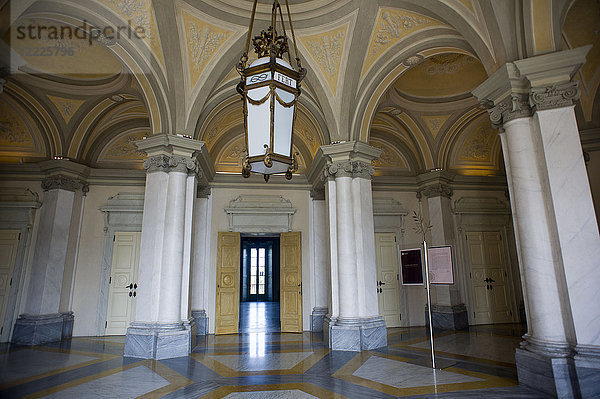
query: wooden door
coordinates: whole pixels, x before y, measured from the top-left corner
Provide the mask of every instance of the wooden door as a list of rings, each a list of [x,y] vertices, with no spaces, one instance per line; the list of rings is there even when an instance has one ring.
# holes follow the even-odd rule
[[[10,322],[5,326],[3,325],[6,313],[11,287],[13,283],[12,278],[20,235],[19,231],[9,230],[0,231],[0,327],[3,331],[5,327],[8,329],[10,328]]]
[[[240,233],[234,232],[218,232],[217,264],[216,314],[215,325],[215,334],[233,334],[238,332],[239,318],[240,276]]]
[[[105,335],[125,335],[127,328],[135,316],[135,312],[137,291],[137,279],[139,263],[139,257],[141,237],[141,232],[117,232],[114,237],[113,252],[109,288],[107,315],[107,319],[105,325]]]
[[[302,314],[302,269],[301,246],[301,232],[289,232],[287,233],[282,233],[280,239],[280,246],[281,250],[280,257],[281,260],[280,265],[281,270],[280,279],[281,294],[280,298],[281,304],[281,332],[295,332],[300,333],[303,331]]]
[[[500,232],[467,232],[466,237],[470,270],[470,274],[473,296],[474,324],[484,324],[514,322],[511,307],[511,300],[507,278],[507,274],[502,247],[502,238]]]
[[[384,317],[387,327],[399,327],[401,323],[400,296],[398,275],[399,271],[396,238],[394,233],[375,233],[377,278],[378,284],[377,283],[379,314]]]

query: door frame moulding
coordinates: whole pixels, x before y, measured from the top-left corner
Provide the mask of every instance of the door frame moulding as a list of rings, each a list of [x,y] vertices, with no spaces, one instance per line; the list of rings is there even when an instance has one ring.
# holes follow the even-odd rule
[[[474,324],[473,314],[474,310],[472,284],[469,275],[471,268],[468,258],[468,246],[466,240],[466,232],[500,232],[502,236],[502,246],[506,269],[509,291],[511,298],[510,308],[512,312],[513,322],[519,322],[519,311],[517,302],[520,297],[516,291],[516,281],[520,282],[517,286],[521,287],[520,280],[518,262],[516,258],[516,254],[511,251],[510,242],[514,248],[512,220],[512,215],[508,204],[495,197],[472,197],[464,196],[454,202],[453,212],[456,218],[457,240],[457,247],[455,253],[457,264],[462,264],[465,268],[464,273],[460,273],[462,290],[461,294],[467,303],[469,326]]]
[[[100,208],[104,215],[104,230],[103,251],[102,255],[99,279],[99,295],[97,311],[96,328],[96,333],[99,337],[104,335],[108,304],[109,282],[112,264],[114,238],[115,232],[141,232],[144,200],[144,192],[137,193],[125,192],[121,192],[108,198],[106,205]]]
[[[36,210],[40,208],[42,204],[39,199],[39,195],[27,188],[7,188],[2,189],[0,196],[0,230],[17,230],[20,235],[15,262],[11,278],[13,282],[11,286],[4,320],[0,320],[0,327],[4,327],[0,338],[0,342],[9,342],[16,321],[20,311],[25,282],[26,270],[31,253],[36,214]]]
[[[242,194],[230,202],[228,207],[224,209],[228,217],[228,231],[232,232],[249,233],[280,233],[292,231],[292,218],[296,211],[291,202],[283,197],[275,195],[252,195]]]
[[[396,249],[398,263],[400,258],[399,249],[404,246],[405,230],[405,218],[408,214],[402,203],[390,197],[376,197],[372,197],[373,205],[374,233],[394,233],[396,238]],[[408,304],[408,290],[398,282],[398,292],[400,303],[400,308],[401,316],[400,327],[408,326],[410,320],[408,316],[409,309]]]

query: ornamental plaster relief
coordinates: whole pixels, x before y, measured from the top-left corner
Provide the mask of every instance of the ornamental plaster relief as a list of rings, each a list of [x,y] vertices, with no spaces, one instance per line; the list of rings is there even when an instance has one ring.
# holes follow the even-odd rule
[[[77,111],[86,100],[78,100],[66,98],[55,96],[47,95],[47,96],[57,109],[63,118],[66,124],[68,124]]]
[[[142,39],[150,49],[161,65],[164,69],[165,66],[161,43],[156,20],[154,12],[154,8],[151,0],[98,0],[103,4],[115,12],[125,21],[131,21],[134,27],[142,27],[144,30],[144,38]]]
[[[421,118],[424,122],[432,135],[435,140],[443,125],[444,125],[451,115],[422,115]]]
[[[334,96],[335,96],[337,91],[343,52],[350,24],[347,23],[342,26],[325,32],[314,35],[301,37],[300,41],[318,66]]]
[[[436,27],[451,27],[448,25],[439,21],[420,14],[401,9],[387,8],[380,8],[378,14],[375,26],[371,35],[371,38],[361,73],[361,79],[366,75],[376,61],[384,55],[392,47],[405,38],[421,30]]]
[[[175,2],[177,16],[176,20],[179,34],[183,40],[181,56],[184,68],[184,74],[187,106],[191,105],[191,101],[196,97],[202,85],[208,77],[207,71],[211,71],[215,64],[238,38],[247,33],[247,28],[216,19],[202,12],[183,1]]]
[[[135,144],[135,142],[149,136],[149,132],[134,132],[118,138],[108,145],[107,149],[100,155],[98,161],[107,160],[144,160],[147,154],[143,151],[139,150]]]

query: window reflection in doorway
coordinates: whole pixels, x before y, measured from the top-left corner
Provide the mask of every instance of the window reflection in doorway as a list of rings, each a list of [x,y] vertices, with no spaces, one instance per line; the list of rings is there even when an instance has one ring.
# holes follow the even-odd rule
[[[280,315],[279,298],[280,294],[279,273],[279,237],[270,237],[242,236],[241,248],[240,299],[240,317],[239,332],[244,333],[257,333],[280,332]]]

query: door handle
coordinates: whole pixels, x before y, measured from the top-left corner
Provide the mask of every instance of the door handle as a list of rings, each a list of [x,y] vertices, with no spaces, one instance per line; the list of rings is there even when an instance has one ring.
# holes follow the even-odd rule
[[[378,281],[377,284],[379,286],[385,285],[385,283],[381,281]]]

